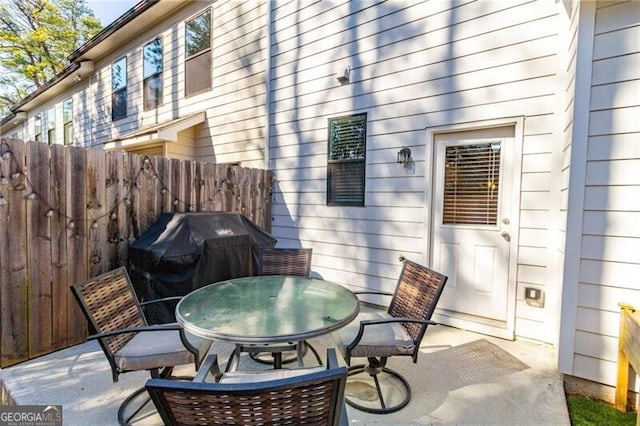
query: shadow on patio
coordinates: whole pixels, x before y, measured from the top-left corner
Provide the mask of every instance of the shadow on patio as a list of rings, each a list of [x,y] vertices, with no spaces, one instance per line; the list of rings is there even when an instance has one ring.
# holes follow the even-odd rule
[[[371,415],[348,407],[349,423],[360,425],[381,424],[398,425],[443,424],[467,424],[570,425],[561,375],[556,371],[554,350],[550,347],[531,342],[501,340],[444,326],[429,327],[416,366],[407,358],[390,358],[390,366],[407,377],[412,387],[413,397],[409,405],[399,412],[386,415]],[[18,405],[62,405],[64,425],[117,425],[116,415],[120,402],[134,389],[144,384],[148,376],[144,372],[123,374],[118,383],[112,383],[108,364],[96,342],[89,342],[2,370],[2,382]],[[231,353],[232,345],[215,341],[211,348],[224,360]],[[321,351],[332,342],[330,337],[311,339],[315,347]],[[138,425],[158,425],[159,417],[150,412]],[[269,368],[242,357],[241,368]],[[190,374],[189,366],[176,374]]]

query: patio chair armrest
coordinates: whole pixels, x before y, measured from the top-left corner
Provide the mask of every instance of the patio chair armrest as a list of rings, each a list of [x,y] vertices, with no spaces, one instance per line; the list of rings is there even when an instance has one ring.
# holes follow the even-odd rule
[[[222,375],[222,373],[219,367],[218,362],[217,354],[208,354],[201,365],[193,381],[196,382],[204,382],[205,378],[210,374],[214,376],[216,383]]]
[[[365,327],[375,325],[393,323],[417,323],[427,325],[438,325],[438,323],[430,320],[426,320],[417,318],[401,317],[394,318],[374,319],[368,320],[364,320],[360,322],[358,333],[352,342],[348,344],[346,348],[348,352],[349,352],[358,345],[364,334]]]
[[[369,290],[364,290],[362,291],[355,291],[352,293],[356,295],[365,294],[381,295],[388,296],[393,296],[393,293],[383,291]]]
[[[327,359],[327,369],[335,368],[339,367],[335,348],[329,347],[331,348],[327,348],[327,355],[326,353]]]
[[[165,324],[167,325],[146,326],[125,328],[125,329],[114,330],[107,332],[94,334],[87,337],[87,340],[94,340],[114,336],[121,334],[132,333],[144,332],[151,331],[158,331],[159,329],[166,330],[170,330],[183,331],[182,327],[176,324]]]
[[[177,301],[181,300],[184,296],[170,296],[172,297],[168,297],[150,300],[138,303],[142,306],[149,305],[157,303],[161,303],[173,301]]]

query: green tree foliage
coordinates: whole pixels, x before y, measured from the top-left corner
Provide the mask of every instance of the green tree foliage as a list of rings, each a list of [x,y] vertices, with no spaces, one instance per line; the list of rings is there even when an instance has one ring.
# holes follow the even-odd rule
[[[0,0],[0,111],[23,98],[27,92],[38,88],[61,71],[68,65],[66,58],[99,31],[103,27],[83,0]]]

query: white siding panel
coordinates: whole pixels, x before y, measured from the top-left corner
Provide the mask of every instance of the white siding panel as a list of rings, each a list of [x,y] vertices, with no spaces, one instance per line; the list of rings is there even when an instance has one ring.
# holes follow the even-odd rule
[[[608,237],[601,237],[585,235],[582,240],[582,244],[581,251],[583,258],[590,259],[598,259],[617,262],[638,262],[638,253],[640,253],[640,238]]]
[[[552,146],[555,142],[554,137],[549,134],[537,134],[533,136],[525,136],[523,146],[523,155],[536,154],[548,154],[552,152]],[[536,117],[528,118],[525,124],[525,132],[537,133],[545,128],[548,130],[550,127],[548,120],[548,116],[543,116],[541,117]],[[538,129],[539,125],[542,129]]]
[[[632,107],[637,105],[640,94],[640,79],[617,83],[597,86],[592,88],[591,101],[591,110],[599,110],[615,108]]]
[[[640,200],[640,186],[599,186],[597,187],[589,187],[585,188],[585,209],[592,210],[609,210],[638,211],[638,200]]]
[[[640,10],[636,0],[621,2],[618,4],[612,4],[606,1],[598,1],[599,8],[597,12],[595,26],[595,33],[600,34],[618,30],[622,28],[628,28],[637,26],[640,21]]]
[[[621,81],[631,80],[639,78],[640,68],[640,53],[636,53],[593,62],[592,85],[606,84]]]
[[[580,283],[579,288],[579,297],[578,302],[580,306],[614,312],[619,310],[619,303],[639,300],[640,294],[640,289],[637,288],[637,279],[631,288],[625,288],[610,286],[604,283],[606,285]]]
[[[526,210],[548,210],[550,207],[550,196],[549,192],[545,191],[538,192],[525,192],[521,194],[521,209]]]
[[[627,237],[635,237],[640,238],[640,211],[630,212],[621,212],[613,211],[609,212],[603,211],[585,211],[584,215],[583,230],[584,234],[608,236]]]
[[[640,288],[638,288],[638,278],[640,275],[640,264],[636,263],[602,262],[584,259],[581,260],[580,277],[580,281],[584,283],[602,285],[604,290],[608,287],[620,287],[628,289],[635,289],[636,298],[640,296]],[[620,294],[624,294],[624,290],[620,290]],[[629,300],[634,300],[634,298],[630,298]]]
[[[546,268],[544,266],[526,265],[518,265],[517,280],[521,282],[532,284],[544,285],[547,280]]]
[[[602,34],[595,37],[594,42],[594,59],[596,60],[633,53],[640,52],[640,21],[640,12],[638,12],[635,22],[636,26],[625,29]],[[640,7],[635,7],[636,12]]]
[[[636,119],[640,116],[640,106],[592,112],[590,115],[589,130],[589,136],[604,135],[618,133],[631,133],[633,132],[640,133],[640,120]]]
[[[521,246],[525,246],[543,248],[548,244],[549,237],[549,233],[547,229],[534,229],[524,228],[520,230],[520,237],[519,242]],[[519,262],[522,263],[527,263],[525,262]]]
[[[581,331],[576,331],[576,353],[590,357],[612,361],[617,360],[618,350],[618,341],[616,337]],[[580,326],[580,322],[576,324]]]
[[[588,160],[609,160],[640,158],[640,136],[637,134],[619,134],[617,135],[607,135],[590,137],[588,145]]]
[[[640,185],[640,158],[635,159],[631,159],[607,161],[593,161],[587,163],[587,170],[586,181],[587,185]]]
[[[575,357],[574,362],[573,374],[576,376],[599,383],[607,384],[611,385],[616,383],[616,374],[617,370],[616,363],[611,361],[604,361],[600,359],[585,356],[577,354]]]
[[[534,320],[517,316],[516,319],[516,337],[523,337],[527,339],[532,339],[544,342],[551,342],[553,339],[553,332],[547,327],[543,321],[539,320]],[[523,308],[523,303],[519,301],[517,305],[517,312],[521,312]]]
[[[549,215],[548,211],[544,210],[522,210],[520,218],[520,224],[521,228],[542,229],[547,229],[549,222]]]
[[[578,307],[577,314],[577,323],[581,329],[593,333],[616,337],[619,333],[619,312],[605,311],[581,307]]]
[[[544,266],[548,260],[547,257],[547,249],[544,247],[529,247],[520,245],[518,252],[518,263],[523,265]]]
[[[524,173],[522,176],[522,182],[521,186],[523,191],[548,191],[550,187],[550,180],[551,176],[550,173],[543,172],[541,173]]]

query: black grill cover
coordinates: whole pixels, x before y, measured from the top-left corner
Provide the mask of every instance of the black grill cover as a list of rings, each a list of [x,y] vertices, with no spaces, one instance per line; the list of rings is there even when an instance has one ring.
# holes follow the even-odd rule
[[[145,301],[174,296],[183,296],[195,289],[208,284],[232,278],[256,275],[257,271],[257,254],[259,248],[275,246],[276,240],[271,235],[263,231],[243,215],[236,213],[217,212],[213,213],[165,213],[142,235],[129,246],[129,272],[133,285],[140,300]],[[145,310],[150,323],[168,322],[173,320],[173,306],[160,306]]]

